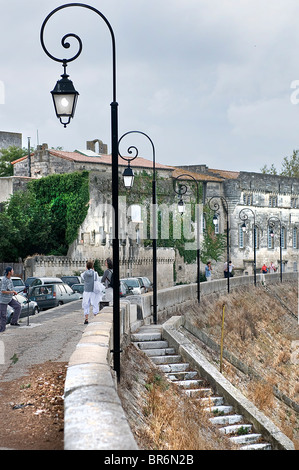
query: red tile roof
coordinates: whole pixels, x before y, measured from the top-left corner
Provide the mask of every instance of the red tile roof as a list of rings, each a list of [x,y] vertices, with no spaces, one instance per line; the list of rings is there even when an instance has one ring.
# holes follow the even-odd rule
[[[54,156],[65,159],[71,161],[85,163],[94,163],[111,165],[111,155],[91,156],[87,156],[82,154],[78,152],[73,152],[61,151],[49,149],[49,153]],[[131,163],[131,167],[153,168],[153,162],[141,157],[136,157]],[[164,164],[156,163],[156,168],[159,169],[172,170],[173,167]],[[119,157],[118,160],[118,164],[121,166],[127,166],[127,161]],[[26,159],[28,157],[27,155],[11,163],[14,164]]]

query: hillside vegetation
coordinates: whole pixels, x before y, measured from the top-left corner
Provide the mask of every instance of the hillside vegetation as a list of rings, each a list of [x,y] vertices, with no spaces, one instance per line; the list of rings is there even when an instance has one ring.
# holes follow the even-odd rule
[[[220,344],[223,307],[224,305],[224,348],[233,355],[240,367],[233,366],[228,360],[223,359],[223,374],[247,397],[262,411],[294,442],[295,448],[299,450],[299,416],[298,412],[299,394],[298,372],[299,363],[298,288],[297,281],[266,286],[239,288],[226,295],[214,294],[202,297],[200,306],[191,307],[184,313],[192,323],[203,331],[218,344]],[[122,375],[120,387],[120,395],[132,429],[140,449],[178,450],[223,449],[231,449],[227,438],[220,436],[209,423],[203,411],[177,389],[169,385],[144,354],[131,345],[122,356]],[[194,337],[194,340],[208,359],[219,369],[220,360],[219,352],[213,350]],[[244,373],[244,365],[250,368],[250,373]],[[297,411],[292,407],[292,403],[296,403]],[[277,395],[284,396],[280,400]]]

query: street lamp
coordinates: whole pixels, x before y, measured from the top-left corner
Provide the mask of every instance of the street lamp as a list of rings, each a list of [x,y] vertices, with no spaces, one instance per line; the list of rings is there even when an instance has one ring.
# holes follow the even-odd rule
[[[215,201],[212,206],[212,202],[214,199],[223,201],[222,202],[222,204],[226,214],[226,228],[227,260],[227,291],[229,294],[230,290],[230,282],[229,263],[230,259],[229,248],[230,245],[229,240],[229,222],[228,203],[226,199],[222,196],[214,196],[208,201],[208,205],[210,209],[214,211],[213,222],[215,226],[218,222],[218,218],[216,214],[219,210],[220,206],[218,202]]]
[[[273,238],[274,240],[274,232],[273,230],[277,221],[279,223],[280,235],[280,280],[282,283],[282,229],[281,220],[276,216],[271,216],[268,220],[268,226],[270,230],[269,233],[272,239]]]
[[[52,93],[56,114],[65,128],[74,115],[78,94],[66,73],[66,68],[68,63],[74,60],[81,54],[82,48],[82,41],[76,34],[68,33],[62,38],[61,43],[66,50],[71,46],[66,40],[71,37],[76,39],[79,47],[77,53],[68,59],[61,59],[54,56],[46,49],[43,37],[45,27],[49,19],[57,12],[63,9],[71,7],[80,7],[85,8],[94,12],[104,20],[110,32],[112,43],[112,92],[111,115],[111,139],[112,169],[112,204],[114,212],[113,249],[114,279],[113,300],[113,348],[114,370],[116,371],[118,382],[120,378],[120,311],[119,288],[119,228],[118,205],[118,104],[116,100],[116,53],[115,38],[113,30],[106,17],[98,10],[92,6],[80,3],[69,3],[58,7],[49,14],[44,21],[41,28],[40,37],[41,44],[44,51],[52,60],[62,63],[64,68],[64,72],[60,81],[58,81]],[[61,120],[65,118],[65,123]]]
[[[156,165],[155,148],[152,140],[148,135],[141,131],[130,131],[124,134],[123,134],[118,143],[118,147],[119,147],[121,140],[128,135],[133,133],[142,135],[146,137],[150,142],[152,147],[153,163],[152,195],[153,217],[153,236],[152,240],[153,248],[153,320],[154,324],[157,324],[157,216],[156,193]],[[126,168],[123,173],[125,187],[130,189],[133,185],[134,177],[134,172],[130,166],[130,162],[135,159],[138,155],[138,150],[136,146],[130,146],[127,151],[131,155],[135,150],[135,156],[130,158],[124,157],[119,153],[120,157],[128,162],[128,166]]]
[[[178,204],[178,210],[182,217],[185,210],[185,206],[182,195],[186,194],[188,189],[186,184],[180,184],[178,191],[176,188],[176,182],[181,179],[187,180],[186,179],[192,179],[196,184],[196,208],[197,230],[197,235],[196,240],[197,246],[196,250],[197,256],[197,299],[200,304],[200,224],[199,201],[199,186],[198,182],[192,175],[188,174],[182,174],[174,179],[174,190],[176,194],[178,194],[180,198]]]
[[[254,260],[254,284],[256,287],[256,230],[257,230],[255,214],[252,209],[248,208],[245,208],[240,211],[239,216],[240,220],[244,221],[241,227],[242,231],[245,232],[246,228],[246,221],[248,220],[248,216],[245,211],[249,211],[252,213],[254,222],[253,227],[253,240]]]

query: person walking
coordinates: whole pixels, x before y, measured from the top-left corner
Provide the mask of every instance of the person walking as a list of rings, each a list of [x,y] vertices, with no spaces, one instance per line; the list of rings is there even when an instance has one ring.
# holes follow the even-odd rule
[[[84,315],[85,319],[84,324],[88,324],[89,315],[90,311],[90,307],[92,305],[94,317],[99,313],[99,303],[101,299],[102,295],[94,293],[94,285],[96,281],[100,281],[98,274],[94,269],[93,261],[88,261],[86,265],[86,271],[81,274],[81,277],[84,283],[84,287],[82,303],[82,307],[84,311]]]
[[[212,268],[210,260],[209,262],[207,262],[205,269],[205,276],[207,281],[211,281],[211,274]]]
[[[113,301],[113,263],[110,257],[105,260],[105,265],[106,269],[102,277],[102,282],[105,286],[105,295],[103,299],[105,302],[109,302]]]
[[[14,286],[11,277],[13,276],[14,272],[12,267],[8,266],[5,270],[3,279],[1,284],[0,297],[0,332],[6,331],[7,313],[7,306],[9,305],[14,309],[11,319],[10,324],[13,326],[21,326],[18,322],[21,311],[21,304],[16,300],[12,297],[18,293],[14,290]]]

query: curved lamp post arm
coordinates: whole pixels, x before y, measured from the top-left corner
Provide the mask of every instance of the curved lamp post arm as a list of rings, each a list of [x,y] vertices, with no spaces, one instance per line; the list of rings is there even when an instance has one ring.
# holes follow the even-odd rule
[[[218,195],[220,196],[213,196],[209,199],[208,204],[209,208],[214,211],[214,216],[216,216],[216,212],[220,210],[220,205],[217,201],[217,200],[221,200],[224,209],[226,214],[226,232],[227,252],[227,261],[226,259],[227,267],[227,291],[229,294],[230,290],[230,281],[229,268],[230,254],[229,245],[230,247],[229,238],[230,232],[229,225],[229,221],[228,204],[227,199],[222,196]],[[213,203],[212,205],[212,201],[214,201]]]
[[[253,241],[254,261],[254,284],[256,287],[256,227],[256,219],[254,211],[250,208],[243,208],[239,213],[239,217],[243,222],[242,228],[246,229],[246,223],[249,219],[248,214],[245,212],[247,211],[251,212],[254,221],[253,230]]]
[[[272,229],[274,228],[278,221],[280,233],[280,279],[282,283],[282,225],[281,220],[279,217],[275,216],[271,216],[268,220],[268,227]],[[272,236],[275,234],[271,235]]]
[[[189,179],[193,180],[196,184],[196,189],[197,193],[196,198],[196,208],[197,230],[197,238],[196,240],[197,246],[196,250],[197,254],[197,299],[200,304],[200,222],[199,199],[199,186],[198,182],[192,175],[188,174],[182,174],[174,179],[173,184],[174,192],[180,196],[179,206],[183,209],[184,205],[182,196],[187,192],[188,188],[186,184],[181,184],[178,191],[176,188],[176,182],[181,179]],[[181,215],[184,213],[181,211]]]
[[[135,151],[135,155],[131,157],[126,157],[122,156],[119,149],[121,141],[127,136],[131,134],[140,134],[146,137],[150,142],[152,147],[153,163],[152,195],[153,215],[153,236],[152,240],[153,246],[153,320],[156,325],[157,323],[157,217],[156,194],[156,164],[155,147],[153,142],[151,138],[145,133],[141,131],[128,131],[121,136],[118,142],[118,153],[120,157],[124,160],[128,162],[128,166],[123,173],[124,177],[126,171],[131,174],[131,178],[135,178],[134,177],[134,173],[130,166],[130,162],[134,160],[139,155],[138,148],[134,145],[128,146],[127,152],[131,155]],[[131,185],[133,184],[133,179],[132,180]]]
[[[78,42],[79,48],[76,54],[71,57],[67,59],[63,58],[64,59],[58,58],[51,54],[47,49],[45,45],[44,38],[44,33],[45,27],[50,18],[56,13],[61,10],[66,8],[73,7],[80,7],[85,8],[91,10],[97,14],[103,19],[107,26],[110,32],[112,41],[113,81],[113,101],[116,101],[116,53],[115,36],[112,28],[109,22],[105,16],[98,10],[94,7],[86,4],[78,3],[68,3],[60,6],[54,9],[45,19],[42,25],[40,35],[40,39],[42,47],[45,53],[53,60],[62,63],[65,68],[68,62],[70,62],[78,58],[82,51],[82,42],[79,36],[73,33],[69,33],[64,36],[61,41],[62,46],[66,49],[70,49],[70,43],[66,41],[69,38],[75,38]]]

